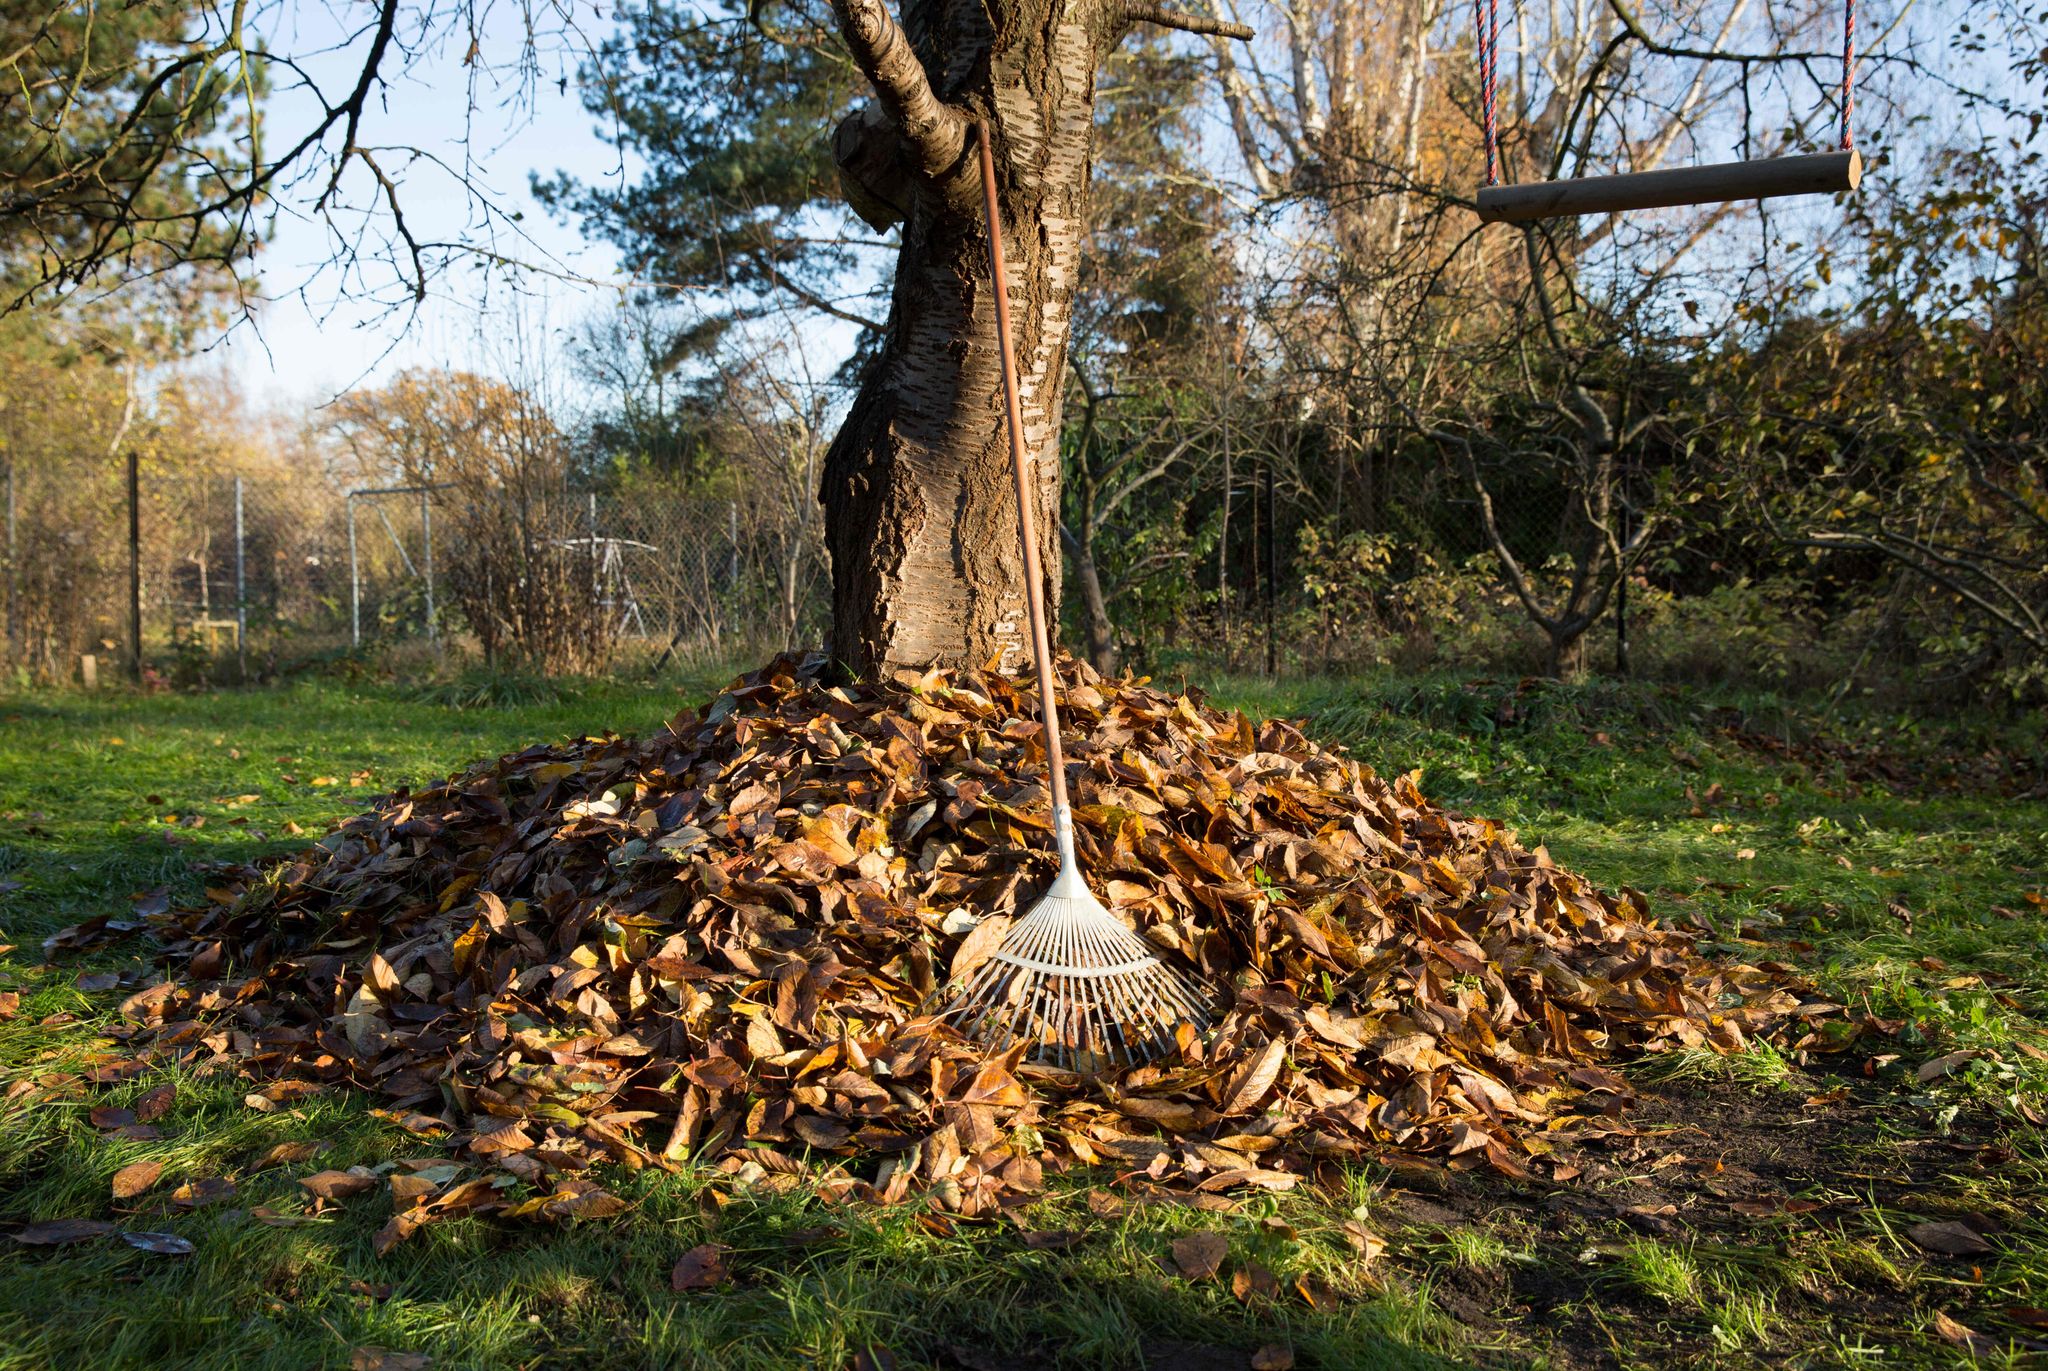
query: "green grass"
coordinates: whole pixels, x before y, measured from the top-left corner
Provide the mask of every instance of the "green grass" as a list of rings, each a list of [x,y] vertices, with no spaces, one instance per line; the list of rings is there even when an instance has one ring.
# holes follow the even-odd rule
[[[1938,1309],[1999,1340],[2022,1334],[1995,1311],[2048,1305],[2048,1233],[2038,1216],[2048,1154],[2022,1111],[2040,1106],[2047,954],[2048,912],[2026,898],[2048,887],[2048,802],[1996,794],[1994,762],[1955,776],[1954,758],[2002,755],[2042,776],[2039,728],[1834,718],[1827,735],[1908,763],[1900,783],[1863,780],[1852,753],[1784,755],[1724,733],[1800,737],[1819,706],[1608,685],[1539,689],[1431,680],[1290,686],[1217,682],[1224,702],[1295,715],[1383,771],[1420,769],[1427,794],[1504,822],[1600,880],[1644,890],[1664,915],[1695,920],[1744,957],[1797,961],[1833,992],[1902,1025],[1862,1146],[1813,1192],[1830,1204],[1822,1218],[1706,1232],[1686,1213],[1655,1238],[1615,1220],[1556,1216],[1538,1191],[1459,1179],[1459,1221],[1416,1219],[1398,1203],[1413,1176],[1364,1165],[1329,1189],[1247,1199],[1228,1214],[1157,1204],[1104,1220],[1084,1202],[1097,1177],[1062,1183],[1014,1224],[824,1205],[808,1193],[740,1189],[716,1174],[607,1176],[635,1210],[622,1219],[547,1229],[471,1219],[437,1224],[381,1260],[370,1248],[389,1201],[371,1194],[313,1217],[299,1175],[435,1154],[337,1094],[261,1113],[230,1074],[182,1078],[158,1140],[110,1141],[86,1118],[91,1106],[130,1103],[160,1078],[62,1092],[27,1109],[0,1104],[0,1224],[90,1216],[191,1239],[194,1256],[156,1256],[111,1239],[61,1249],[0,1248],[0,1366],[345,1366],[360,1347],[427,1352],[438,1366],[844,1367],[887,1350],[899,1364],[1105,1367],[1243,1365],[1261,1344],[1288,1343],[1303,1368],[1559,1364],[1963,1364],[1969,1354],[1925,1331]],[[0,697],[0,945],[0,990],[20,993],[18,1012],[0,1025],[0,1085],[72,1071],[106,1050],[124,988],[80,990],[81,971],[151,975],[142,945],[43,962],[42,938],[166,885],[179,900],[203,895],[203,864],[291,850],[375,793],[437,776],[474,758],[577,732],[652,728],[707,687],[467,680],[429,689],[305,682],[272,693]],[[1760,1047],[1735,1059],[1679,1054],[1632,1068],[1642,1089],[1738,1089],[1790,1100],[1860,1075],[1866,1055],[1803,1061]],[[1970,1214],[1996,1219],[2009,1237],[1976,1267],[1930,1263],[1904,1232],[1927,1218]],[[1193,1226],[1220,1229],[1232,1244],[1223,1279],[1195,1286],[1170,1273],[1170,1241]],[[731,1284],[685,1295],[668,1288],[675,1258],[707,1240],[730,1247]],[[162,1180],[137,1202],[109,1203],[112,1174],[143,1159],[164,1163]],[[157,1197],[203,1177],[233,1180],[232,1197],[185,1213]],[[1240,1304],[1227,1278],[1252,1262],[1278,1275],[1283,1298]],[[1363,1270],[1342,1226],[1349,1219],[1388,1237],[1388,1253]],[[1965,1047],[1985,1055],[1925,1084],[1912,1077],[1920,1060]],[[263,1155],[284,1141],[325,1144],[318,1161],[262,1168]],[[1919,1191],[1876,1190],[1886,1170],[1927,1169]],[[1070,1248],[1029,1247],[1024,1229],[1081,1233]],[[1312,1307],[1294,1288],[1311,1277],[1331,1291]]]

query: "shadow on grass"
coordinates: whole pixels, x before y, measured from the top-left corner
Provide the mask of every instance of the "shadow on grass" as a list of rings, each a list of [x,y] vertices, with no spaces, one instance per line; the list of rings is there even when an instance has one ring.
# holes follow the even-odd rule
[[[1227,1216],[1159,1204],[1098,1220],[1085,1203],[1086,1182],[1070,1180],[1011,1222],[964,1223],[926,1210],[825,1206],[801,1188],[782,1194],[737,1189],[715,1172],[607,1178],[634,1207],[621,1218],[552,1229],[465,1218],[432,1226],[381,1259],[371,1243],[392,1205],[382,1188],[319,1213],[296,1180],[311,1171],[435,1155],[434,1147],[374,1121],[358,1099],[315,1097],[295,1109],[261,1113],[242,1104],[243,1082],[181,1079],[160,1140],[110,1140],[92,1130],[86,1112],[95,1099],[128,1101],[167,1078],[157,1076],[0,1115],[0,1214],[7,1222],[106,1217],[133,1231],[172,1232],[194,1244],[190,1257],[154,1256],[111,1236],[66,1248],[16,1250],[0,1267],[0,1366],[339,1366],[366,1346],[430,1353],[438,1366],[843,1367],[886,1350],[899,1366],[956,1366],[977,1371],[1037,1367],[1245,1367],[1258,1346],[1286,1345],[1303,1368],[1433,1368],[1463,1364],[1452,1352],[1464,1339],[1420,1294],[1391,1295],[1360,1287],[1332,1217],[1306,1202],[1247,1205]],[[1196,1227],[1220,1229],[1232,1247],[1221,1279],[1192,1284],[1171,1270],[1171,1239]],[[711,1240],[728,1247],[729,1283],[689,1294],[670,1290],[670,1268],[684,1251]],[[1281,1298],[1241,1306],[1226,1283],[1233,1269],[1255,1261],[1281,1278]],[[155,1185],[128,1202],[110,1199],[113,1173],[137,1160],[163,1165]],[[201,1209],[180,1206],[179,1187],[204,1178],[232,1182],[234,1192]],[[276,1145],[321,1142],[327,1150],[290,1166],[261,1165]],[[1349,1291],[1312,1308],[1289,1286],[1310,1275]],[[1063,1251],[1032,1248],[1022,1232],[1042,1225],[1079,1234]],[[1261,1220],[1285,1215],[1293,1234],[1283,1238]],[[84,1045],[53,1048],[56,1067]]]

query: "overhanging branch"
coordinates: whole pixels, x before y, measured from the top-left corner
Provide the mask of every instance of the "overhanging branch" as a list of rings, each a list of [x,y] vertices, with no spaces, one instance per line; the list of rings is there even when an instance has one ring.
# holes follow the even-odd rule
[[[1127,0],[1122,9],[1126,23],[1149,23],[1198,35],[1223,37],[1249,42],[1255,37],[1255,30],[1247,25],[1204,16],[1191,15],[1169,10],[1159,5]]]
[[[941,101],[933,91],[927,71],[883,0],[833,0],[833,9],[853,57],[916,156],[920,169],[928,176],[936,177],[956,167],[964,151],[968,119],[964,112]]]

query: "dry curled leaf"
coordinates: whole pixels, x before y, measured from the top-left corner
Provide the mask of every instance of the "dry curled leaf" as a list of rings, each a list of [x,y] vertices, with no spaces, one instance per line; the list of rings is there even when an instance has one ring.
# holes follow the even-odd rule
[[[1278,1298],[1280,1291],[1278,1279],[1270,1270],[1256,1263],[1247,1263],[1233,1272],[1231,1282],[1233,1295],[1241,1302],[1270,1301]]]
[[[1909,1226],[1906,1230],[1908,1238],[1923,1249],[1944,1255],[1957,1256],[1970,1256],[1988,1254],[1995,1250],[1993,1245],[1977,1230],[1959,1220],[1925,1222]]]
[[[1013,923],[1009,916],[995,915],[981,920],[961,939],[949,967],[949,977],[955,981],[964,981],[999,948]]]
[[[1215,1276],[1227,1254],[1227,1241],[1222,1234],[1210,1230],[1183,1235],[1171,1244],[1174,1262],[1184,1277],[1192,1282],[1206,1280]]]
[[[378,1186],[379,1180],[375,1174],[364,1168],[352,1168],[348,1170],[324,1170],[301,1178],[298,1184],[317,1198],[324,1200],[342,1200],[370,1192]]]
[[[309,1160],[327,1149],[328,1143],[315,1141],[299,1141],[274,1144],[255,1165],[258,1170],[275,1166],[295,1164]]]
[[[172,1192],[171,1200],[178,1208],[189,1209],[205,1207],[224,1202],[234,1197],[237,1187],[231,1179],[217,1177],[207,1177],[193,1180],[182,1185]]]
[[[133,1106],[135,1121],[143,1123],[150,1123],[166,1114],[175,1102],[177,1092],[174,1084],[167,1082],[151,1089],[138,1098]]]
[[[1339,1226],[1348,1243],[1359,1257],[1361,1266],[1368,1266],[1386,1250],[1387,1245],[1385,1240],[1362,1223],[1354,1219],[1346,1219]]]
[[[1924,1062],[1917,1069],[1915,1075],[1916,1082],[1924,1084],[1953,1073],[1969,1063],[1986,1055],[1981,1050],[1967,1049],[1951,1052]]]
[[[676,1261],[671,1273],[671,1289],[678,1291],[687,1291],[707,1289],[725,1282],[729,1276],[723,1259],[728,1249],[717,1243],[706,1243],[688,1250]]]
[[[32,1224],[17,1230],[9,1235],[16,1243],[35,1246],[64,1246],[99,1238],[116,1231],[116,1225],[108,1221],[80,1219],[67,1219]]]
[[[115,1173],[111,1183],[112,1197],[116,1200],[131,1199],[149,1190],[156,1182],[164,1170],[164,1164],[156,1161],[142,1161],[125,1166]]]
[[[1935,1333],[1945,1341],[1968,1349],[1974,1354],[1989,1354],[1999,1350],[1999,1345],[1995,1340],[1977,1332],[1940,1310],[1936,1310],[1932,1316],[1931,1325]]]
[[[1227,1089],[1221,1111],[1227,1117],[1248,1112],[1262,1100],[1277,1078],[1286,1056],[1286,1043],[1282,1040],[1276,1039],[1269,1043],[1233,1077]]]
[[[182,1256],[194,1254],[196,1247],[190,1240],[172,1233],[156,1232],[124,1231],[119,1234],[130,1246],[158,1255]]]

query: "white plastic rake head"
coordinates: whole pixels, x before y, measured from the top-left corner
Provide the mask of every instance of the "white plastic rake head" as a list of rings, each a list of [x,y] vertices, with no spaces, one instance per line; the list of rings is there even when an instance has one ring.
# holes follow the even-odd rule
[[[941,1014],[968,1035],[999,1052],[1025,1040],[1034,1060],[1080,1072],[1147,1060],[1173,1049],[1182,1022],[1199,1031],[1209,1023],[1202,996],[1093,897],[1079,871],[1065,779],[1034,512],[1034,487],[1024,435],[1011,330],[998,196],[988,123],[976,125],[989,234],[989,255],[1010,450],[1018,500],[1026,604],[1035,662],[1060,871],[1051,889],[1008,933],[997,951],[971,974],[965,987]]]
[[[1199,1034],[1210,1020],[1203,998],[1180,973],[1165,964],[1150,945],[1107,910],[1087,888],[1076,863],[1070,812],[1060,803],[1054,813],[1062,869],[1051,888],[1011,929],[996,952],[978,967],[943,1015],[969,1036],[999,1052],[1022,1040],[1034,1044],[1029,1055],[1042,1064],[1078,1071],[1139,1064],[1173,1051],[1182,1023]]]

